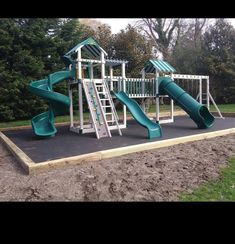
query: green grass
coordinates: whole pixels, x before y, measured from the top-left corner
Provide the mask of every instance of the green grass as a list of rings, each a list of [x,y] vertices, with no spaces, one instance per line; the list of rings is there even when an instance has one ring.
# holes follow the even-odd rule
[[[217,105],[221,112],[234,112],[235,114],[235,104],[219,104],[221,105]],[[170,105],[160,105],[160,111],[162,112],[166,111],[170,111]],[[155,105],[151,105],[151,108],[150,106],[149,112],[155,112]],[[211,105],[210,107],[210,111],[212,112],[216,112],[216,109],[214,105]],[[174,105],[174,109],[175,111],[180,110],[182,109],[178,106]]]
[[[4,128],[13,127],[22,126],[31,125],[31,121],[29,120],[22,120],[18,121],[14,121],[6,122],[1,122],[0,124],[0,128]]]
[[[20,120],[18,121],[2,122],[0,122],[0,128],[16,127],[19,126],[26,126],[31,125],[31,120]],[[69,114],[64,116],[58,116],[55,118],[55,122],[58,123],[69,122],[70,120]],[[86,112],[82,115],[84,115],[84,120],[89,120],[89,114],[90,113]],[[79,121],[79,116],[75,114],[74,119],[74,121]],[[118,112],[118,115],[122,115],[122,112]],[[129,114],[128,112],[127,114]]]
[[[31,125],[31,121],[29,120],[21,120],[19,121],[1,122],[0,123],[0,128],[14,127],[21,126]],[[235,104],[222,104],[217,106],[219,107],[219,108],[221,112],[235,112]],[[69,120],[69,116],[58,116],[55,121],[58,122],[68,122]],[[160,105],[160,111],[162,112],[166,111],[170,111],[170,105]],[[150,113],[155,112],[155,105],[152,105],[149,110]],[[84,113],[84,120],[89,119],[89,113]],[[181,110],[181,108],[177,106],[174,106],[174,110],[177,111],[177,110]],[[215,107],[211,105],[211,111],[216,111]],[[118,112],[118,114],[122,115],[122,112]],[[77,115],[77,119],[78,121],[78,117]],[[128,112],[127,114],[129,114]]]
[[[189,194],[182,194],[179,200],[184,201],[235,201],[235,158],[234,158],[229,161],[229,166],[221,170],[221,179],[216,181],[211,181],[206,184],[203,185],[193,191],[193,193]]]
[[[221,112],[235,112],[235,104],[219,104],[221,105],[217,105]],[[216,109],[214,106],[214,105],[211,105],[210,111],[211,110],[212,112],[217,110]]]

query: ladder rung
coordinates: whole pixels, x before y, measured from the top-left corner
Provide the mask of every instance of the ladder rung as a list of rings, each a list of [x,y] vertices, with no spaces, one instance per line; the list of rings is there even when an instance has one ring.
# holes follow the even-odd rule
[[[107,123],[111,122],[115,122],[115,120],[107,120]]]
[[[107,106],[102,106],[103,108],[112,107],[109,105],[105,105]]]
[[[105,115],[113,115],[113,113],[105,113]]]
[[[99,99],[102,100],[110,100],[106,98],[107,99]]]

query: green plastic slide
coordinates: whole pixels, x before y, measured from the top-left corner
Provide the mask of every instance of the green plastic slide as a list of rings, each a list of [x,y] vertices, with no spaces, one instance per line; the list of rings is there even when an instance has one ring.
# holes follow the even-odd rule
[[[124,92],[122,91],[118,93],[114,93],[114,94],[122,104],[126,105],[128,109],[132,115],[135,120],[142,126],[148,129],[148,137],[149,139],[159,137],[163,136],[162,135],[162,133],[161,128],[159,124],[150,120],[143,111],[142,109],[137,102],[133,99],[129,98],[127,94]]]
[[[199,103],[185,91],[176,84],[171,78],[167,77],[160,77],[159,80],[159,93],[162,94],[166,94],[172,99],[188,114],[193,121],[197,124],[198,128],[202,129],[211,127],[214,123],[215,118],[214,117],[209,111],[206,106],[203,105]]]
[[[71,71],[60,71],[49,75],[48,79],[44,79],[36,81],[31,82],[29,86],[29,90],[33,93],[42,98],[48,101],[50,106],[48,111],[40,114],[34,117],[31,122],[32,123],[32,127],[36,135],[44,137],[54,136],[57,131],[54,124],[54,117],[58,115],[62,115],[67,112],[70,105],[70,101],[69,97],[59,93],[53,91],[53,85],[54,85],[72,77]]]

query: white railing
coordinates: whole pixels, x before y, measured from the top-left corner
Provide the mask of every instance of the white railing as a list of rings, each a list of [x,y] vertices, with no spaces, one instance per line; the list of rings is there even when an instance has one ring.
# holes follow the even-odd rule
[[[151,79],[133,78],[125,78],[125,79],[121,77],[113,77],[112,82],[111,81],[109,77],[107,77],[106,80],[110,90],[113,90],[114,92],[125,91],[128,95],[129,97],[136,98],[151,97],[155,97],[156,93],[155,84],[155,79]],[[125,90],[124,87],[124,83],[125,85]]]
[[[209,79],[209,76],[195,75],[180,74],[172,74],[172,78],[175,79],[192,79],[190,80],[197,79],[195,80],[204,79]]]

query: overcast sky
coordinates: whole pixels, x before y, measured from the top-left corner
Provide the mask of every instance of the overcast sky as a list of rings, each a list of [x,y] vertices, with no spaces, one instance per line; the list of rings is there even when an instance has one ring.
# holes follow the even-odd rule
[[[118,33],[121,29],[125,29],[128,24],[131,23],[129,24],[134,24],[135,20],[136,21],[141,19],[133,18],[97,18],[95,19],[103,23],[109,24],[111,27],[112,32],[114,33]]]
[[[121,29],[125,29],[125,27],[129,24],[127,23],[134,24],[135,20],[136,21],[141,19],[135,18],[103,18],[97,18],[95,19],[103,23],[109,24],[111,27],[112,32],[115,33],[119,32]],[[233,26],[235,27],[235,18],[229,19],[228,19]]]

